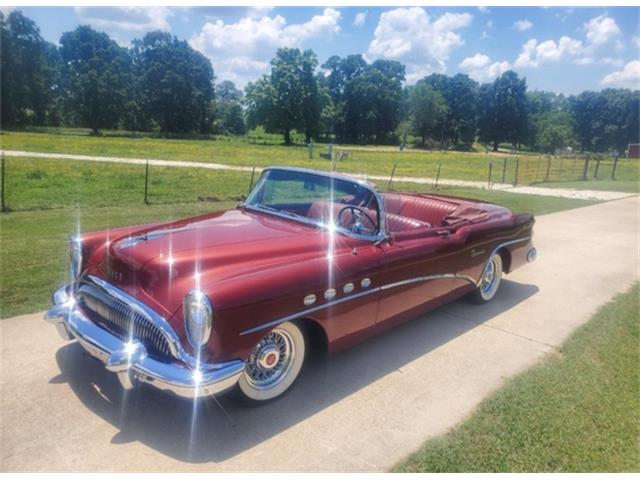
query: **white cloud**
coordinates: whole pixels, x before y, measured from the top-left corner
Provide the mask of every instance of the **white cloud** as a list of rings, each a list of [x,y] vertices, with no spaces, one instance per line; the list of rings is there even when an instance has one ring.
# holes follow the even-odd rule
[[[465,58],[458,66],[464,71],[469,74],[470,77],[479,82],[486,82],[491,81],[510,69],[511,65],[507,61],[499,62],[491,62],[491,58],[486,55],[477,53],[474,56]]]
[[[614,72],[605,76],[600,83],[605,86],[613,86],[633,89],[638,91],[640,88],[640,60],[635,60],[626,64],[622,70]]]
[[[586,23],[584,25],[588,42],[595,45],[604,45],[617,41],[617,39],[622,33],[615,20],[605,15],[601,15],[590,20]]]
[[[406,64],[408,82],[413,83],[423,76],[433,72],[446,72],[446,60],[450,57],[451,52],[464,44],[463,38],[456,31],[469,25],[474,17],[467,13],[445,13],[433,21],[423,8],[413,7],[409,8],[399,8],[382,13],[367,52],[367,58],[381,58],[401,61]]]
[[[366,20],[367,14],[367,12],[360,12],[356,14],[353,24],[354,26],[359,27],[363,26]]]
[[[172,8],[164,7],[90,7],[83,6],[79,7],[75,7],[75,12],[78,18],[81,23],[87,23],[97,28],[109,31],[113,30],[127,32],[127,31],[146,32],[158,30],[167,31],[171,30],[168,20],[173,14]]]
[[[519,31],[525,31],[530,29],[533,27],[533,23],[526,19],[522,19],[524,20],[519,20],[515,22],[514,21],[513,28]]]
[[[540,43],[535,39],[531,39],[524,44],[521,52],[514,65],[518,68],[537,67],[543,64],[570,60],[579,65],[585,65],[602,64],[619,66],[623,63],[621,59],[615,56],[622,49],[621,30],[613,19],[605,15],[600,15],[583,24],[586,39],[583,41],[566,36],[561,37],[557,43],[553,40],[548,40]]]
[[[488,7],[484,6],[483,6],[476,7],[480,13],[486,14],[490,13],[490,9]]]
[[[309,21],[298,24],[288,24],[285,18],[279,15],[256,18],[246,17],[235,23],[226,23],[220,19],[205,23],[200,32],[192,36],[189,42],[192,47],[209,57],[213,65],[217,79],[234,81],[239,87],[267,72],[270,60],[279,47],[298,47],[306,41],[313,38],[327,38],[340,32],[339,22],[342,14],[333,8],[325,8],[321,15],[315,15]]]
[[[548,40],[539,44],[536,39],[532,39],[525,43],[521,53],[513,66],[520,68],[531,67],[537,67],[545,63],[552,63],[561,61],[570,58],[574,58],[582,53],[583,49],[582,42],[563,35],[557,44],[554,40]]]

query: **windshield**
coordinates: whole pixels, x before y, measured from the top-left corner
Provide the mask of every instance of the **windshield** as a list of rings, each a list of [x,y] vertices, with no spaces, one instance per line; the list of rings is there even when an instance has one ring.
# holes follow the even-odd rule
[[[286,216],[318,225],[360,235],[375,235],[379,230],[379,210],[376,197],[369,188],[357,182],[309,172],[293,170],[269,169],[262,176],[247,200],[246,206]]]

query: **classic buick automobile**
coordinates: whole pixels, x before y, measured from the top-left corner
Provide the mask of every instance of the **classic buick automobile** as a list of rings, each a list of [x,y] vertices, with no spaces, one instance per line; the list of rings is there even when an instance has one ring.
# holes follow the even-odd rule
[[[296,168],[273,167],[264,170],[254,189],[239,208],[178,221],[88,233],[70,239],[71,284],[57,290],[45,319],[55,324],[63,339],[77,339],[86,350],[117,375],[124,389],[143,383],[189,398],[218,394],[233,387],[247,400],[258,403],[276,398],[288,390],[300,374],[308,349],[315,344],[331,351],[349,345],[468,293],[479,302],[489,302],[497,293],[502,275],[537,257],[532,242],[533,215],[515,214],[497,205],[449,196],[378,192],[370,183],[342,175]]]

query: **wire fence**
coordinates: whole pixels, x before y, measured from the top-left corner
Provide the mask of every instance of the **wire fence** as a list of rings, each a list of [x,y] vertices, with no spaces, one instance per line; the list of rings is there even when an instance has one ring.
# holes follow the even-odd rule
[[[89,206],[111,206],[135,204],[165,204],[206,202],[232,204],[243,200],[257,179],[259,169],[254,166],[251,171],[234,171],[152,165],[134,165],[118,163],[101,163],[66,160],[24,158],[8,158],[3,155],[0,159],[0,207],[3,212],[58,208],[74,205]],[[420,165],[418,170],[415,161],[384,162],[389,172],[386,176],[378,173],[375,182],[380,189],[392,190],[394,182],[401,181],[404,186],[412,184],[407,178],[414,178],[416,183],[426,184],[435,189],[445,185],[473,186],[490,189],[496,184],[526,185],[547,183],[584,181],[585,188],[589,188],[589,181],[594,180],[637,180],[639,164],[637,160],[608,158],[603,156],[588,156],[583,158],[516,156],[493,157],[482,160],[448,159],[445,154],[440,161]],[[336,152],[322,165],[324,169],[347,173],[359,173],[357,167],[377,160],[357,160],[361,152]]]

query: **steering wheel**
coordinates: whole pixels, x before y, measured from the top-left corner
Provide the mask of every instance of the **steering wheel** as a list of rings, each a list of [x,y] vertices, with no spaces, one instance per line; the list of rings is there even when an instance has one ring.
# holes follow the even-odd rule
[[[373,232],[376,230],[377,224],[367,212],[363,208],[353,205],[348,205],[341,208],[337,216],[337,221],[339,225],[342,225],[342,217],[345,211],[350,211],[354,220],[350,230],[355,233],[361,233],[365,229],[361,221],[364,218],[370,223],[372,228],[366,231]]]

